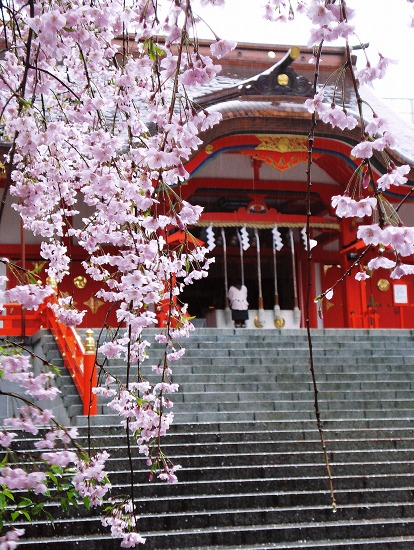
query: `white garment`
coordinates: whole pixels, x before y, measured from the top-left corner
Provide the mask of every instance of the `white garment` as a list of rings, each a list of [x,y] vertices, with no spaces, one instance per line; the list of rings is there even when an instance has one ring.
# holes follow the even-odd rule
[[[236,310],[247,310],[249,305],[247,299],[247,290],[246,286],[242,285],[240,289],[234,286],[230,286],[228,293],[228,297],[231,309]]]

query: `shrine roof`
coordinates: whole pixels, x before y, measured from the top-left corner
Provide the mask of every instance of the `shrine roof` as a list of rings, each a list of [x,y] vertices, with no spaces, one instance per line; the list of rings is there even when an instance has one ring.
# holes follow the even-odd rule
[[[288,116],[294,118],[310,119],[310,115],[304,105],[305,98],[313,96],[312,87],[314,67],[310,62],[313,56],[313,49],[285,45],[280,46],[240,44],[228,57],[222,60],[222,71],[212,82],[198,90],[193,99],[200,107],[220,111],[225,119],[256,116],[261,117]],[[400,163],[407,163],[414,167],[414,126],[403,119],[377,96],[370,85],[360,86],[360,92],[364,100],[379,117],[383,117],[390,121],[390,129],[398,138],[398,146],[390,152],[393,159]],[[333,85],[326,83],[333,71],[345,63],[345,50],[341,48],[327,48],[322,58],[320,71],[319,88],[325,84],[327,98],[333,97]],[[344,86],[345,108],[358,117],[357,103],[351,80],[346,80]],[[285,83],[279,83],[280,74],[286,76]],[[331,128],[331,134],[337,133],[338,137],[343,133]],[[356,139],[359,130],[355,129],[354,135]],[[337,93],[340,97],[342,102],[342,94]],[[354,55],[353,63],[357,62]],[[300,86],[295,85],[300,82]]]

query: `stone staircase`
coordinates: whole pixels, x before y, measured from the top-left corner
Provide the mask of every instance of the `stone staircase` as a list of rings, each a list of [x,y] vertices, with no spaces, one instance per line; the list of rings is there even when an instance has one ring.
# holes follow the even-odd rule
[[[140,530],[147,538],[146,549],[208,548],[351,549],[414,549],[414,331],[386,330],[329,330],[312,332],[315,367],[318,383],[320,404],[331,465],[338,508],[335,514],[330,503],[329,487],[314,414],[306,335],[304,330],[239,330],[199,329],[184,344],[188,351],[174,370],[174,381],[180,384],[180,392],[174,396],[175,421],[169,435],[164,438],[164,451],[174,462],[182,465],[177,485],[149,482],[144,460],[135,453],[133,459]],[[58,506],[50,504],[49,511],[60,518],[52,528],[46,521],[37,520],[34,525],[26,524],[26,537],[20,546],[34,549],[102,550],[119,548],[119,541],[113,541],[97,517],[90,517],[81,509],[75,511],[77,518],[62,516]],[[124,440],[114,415],[102,414],[93,419],[93,447],[106,449],[111,455],[109,466],[114,495],[128,492],[129,482]],[[87,438],[86,418],[76,417],[83,439]],[[44,335],[43,348],[50,355],[53,345],[49,336]],[[68,392],[66,402],[74,419],[77,409]],[[115,363],[110,368],[122,377],[122,366]]]

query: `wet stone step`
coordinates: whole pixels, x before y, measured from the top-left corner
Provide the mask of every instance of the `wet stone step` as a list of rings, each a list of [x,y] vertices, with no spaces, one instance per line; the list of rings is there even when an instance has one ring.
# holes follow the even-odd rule
[[[139,487],[138,509],[148,549],[210,548],[345,548],[352,550],[414,548],[414,394],[414,331],[312,330],[321,413],[339,509],[335,515],[331,512],[327,475],[315,421],[306,336],[303,330],[276,331],[200,329],[182,343],[188,352],[174,367],[173,380],[181,385],[173,409],[175,417],[169,436],[164,438],[164,451],[173,461],[182,465],[176,486],[149,482],[145,459],[133,451],[134,478]],[[34,536],[22,545],[35,550],[62,547],[90,550],[119,548],[119,541],[112,541],[97,519],[88,520],[83,512],[52,529],[48,525],[27,527]],[[111,474],[114,495],[128,492],[129,470],[118,418],[111,413],[91,419],[94,435],[91,444],[111,451],[107,469]],[[110,367],[122,379],[126,368],[118,361],[112,361]],[[84,442],[87,437],[86,418],[76,419]],[[46,337],[44,346],[59,361],[53,341]],[[150,351],[156,359],[162,353],[163,347],[154,342]],[[149,362],[142,367],[143,375],[154,381]],[[67,396],[64,402],[71,403],[69,386],[64,382],[60,385]],[[146,336],[153,343],[155,331],[146,331]],[[102,400],[100,410],[107,410]]]

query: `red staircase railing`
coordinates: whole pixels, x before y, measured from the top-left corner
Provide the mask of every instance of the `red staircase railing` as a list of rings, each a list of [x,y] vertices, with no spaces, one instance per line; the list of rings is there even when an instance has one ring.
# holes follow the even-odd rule
[[[54,337],[63,359],[64,365],[70,374],[73,380],[83,404],[83,415],[97,415],[97,396],[90,391],[97,385],[97,377],[95,361],[96,353],[91,330],[84,346],[76,330],[61,323],[57,318],[55,313],[49,304],[56,302],[56,297],[50,297],[35,311],[28,311],[23,309],[21,305],[12,303],[3,305],[5,312],[0,314],[0,336],[9,336],[20,337],[31,336],[41,328],[48,328]]]

